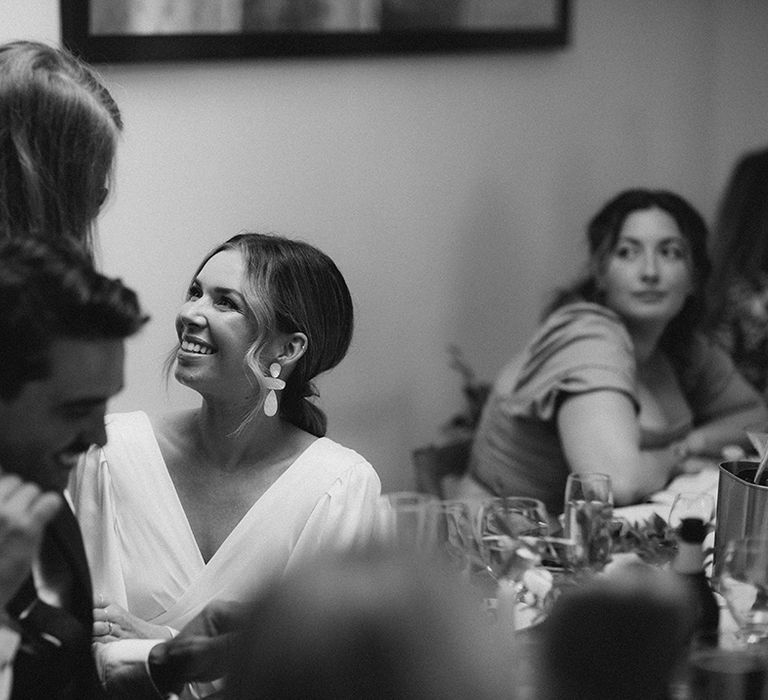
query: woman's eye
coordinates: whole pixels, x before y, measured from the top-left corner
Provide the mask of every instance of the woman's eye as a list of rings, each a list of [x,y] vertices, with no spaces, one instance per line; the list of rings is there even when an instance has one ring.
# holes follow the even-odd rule
[[[218,303],[223,306],[224,306],[233,310],[239,310],[239,306],[235,301],[228,297],[220,298]]]
[[[187,299],[198,298],[201,294],[199,286],[194,284],[188,288],[187,293]]]
[[[684,259],[686,255],[686,250],[682,246],[678,245],[669,245],[662,249],[662,253],[666,258],[677,260]]]
[[[615,249],[614,254],[616,258],[628,260],[634,257],[636,251],[633,247],[626,245],[620,245]]]

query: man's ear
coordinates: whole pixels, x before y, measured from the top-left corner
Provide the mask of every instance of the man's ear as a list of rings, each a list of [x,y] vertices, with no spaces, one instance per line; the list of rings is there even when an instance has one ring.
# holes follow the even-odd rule
[[[308,346],[308,340],[306,335],[300,332],[283,335],[278,341],[276,360],[285,368],[293,367],[304,354]]]

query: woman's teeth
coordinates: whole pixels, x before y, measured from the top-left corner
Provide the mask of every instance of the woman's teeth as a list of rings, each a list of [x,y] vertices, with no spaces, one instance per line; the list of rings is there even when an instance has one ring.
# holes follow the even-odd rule
[[[184,340],[181,343],[181,347],[184,351],[189,352],[206,355],[213,354],[213,350],[206,346]]]

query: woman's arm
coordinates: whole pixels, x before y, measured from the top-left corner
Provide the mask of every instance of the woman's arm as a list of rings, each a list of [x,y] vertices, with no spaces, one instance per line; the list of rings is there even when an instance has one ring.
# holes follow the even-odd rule
[[[170,627],[147,622],[134,615],[119,605],[112,603],[104,603],[103,605],[95,607],[93,612],[94,616],[93,641],[97,643],[108,643],[120,639],[172,639],[177,631]]]
[[[745,432],[745,426],[762,423],[768,426],[768,410],[761,396],[738,373],[733,372],[725,388],[717,396],[715,400],[704,406],[692,406],[696,417],[696,426],[682,442],[689,455],[711,456],[719,458],[725,445],[737,445],[748,448],[749,442]]]
[[[661,490],[679,470],[681,455],[674,449],[640,450],[640,430],[635,407],[627,394],[610,390],[597,390],[590,392],[568,396],[561,405],[557,415],[557,424],[566,460],[573,472],[601,472],[610,475],[616,505],[636,503],[655,491]]]

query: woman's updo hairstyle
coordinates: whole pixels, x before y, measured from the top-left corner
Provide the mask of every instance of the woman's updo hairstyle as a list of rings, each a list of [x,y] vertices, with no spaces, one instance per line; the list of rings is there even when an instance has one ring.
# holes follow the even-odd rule
[[[318,395],[313,380],[320,374],[333,368],[343,359],[350,345],[353,329],[353,304],[346,282],[334,262],[323,252],[304,242],[270,234],[244,233],[231,238],[208,255],[198,268],[198,272],[213,255],[224,250],[238,250],[244,258],[247,279],[243,294],[253,316],[257,334],[246,355],[246,364],[261,387],[261,400],[251,413],[261,410],[266,393],[263,382],[270,363],[261,361],[261,353],[267,341],[275,332],[288,333],[300,332],[307,336],[306,351],[294,366],[279,397],[279,414],[285,420],[318,437],[325,435],[327,424],[325,413],[309,399]]]

